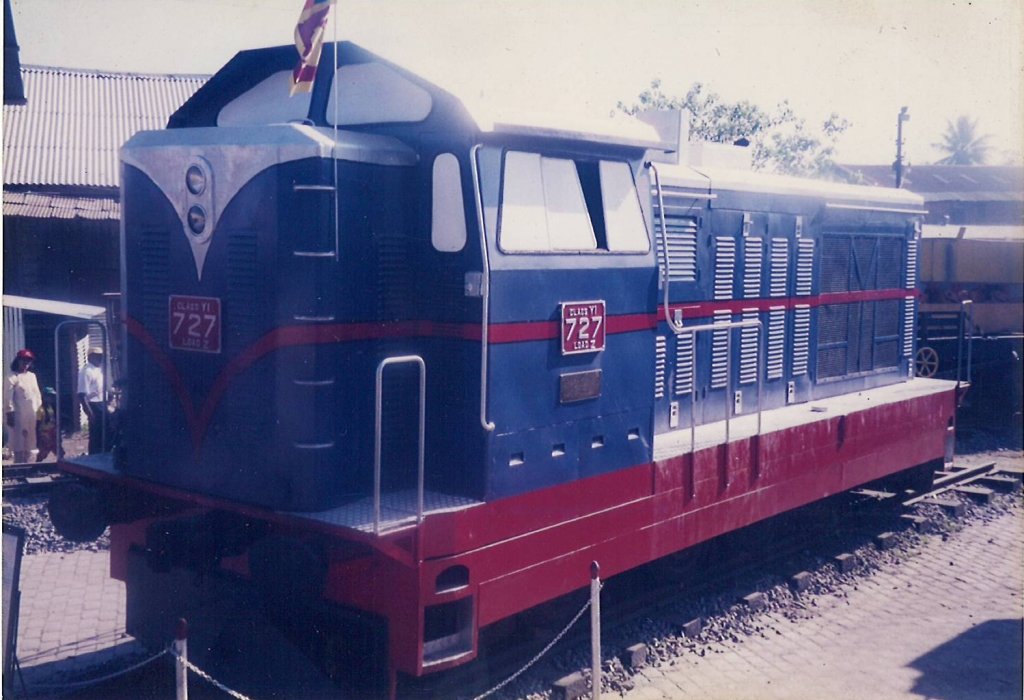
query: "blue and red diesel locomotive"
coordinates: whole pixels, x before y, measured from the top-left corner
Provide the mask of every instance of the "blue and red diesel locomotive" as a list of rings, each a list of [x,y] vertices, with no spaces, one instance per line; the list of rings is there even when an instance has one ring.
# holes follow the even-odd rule
[[[609,576],[798,506],[943,458],[955,412],[955,384],[913,377],[917,255],[923,201],[904,191],[837,185],[737,171],[649,163],[678,147],[641,122],[617,132],[516,123],[479,124],[453,95],[350,43],[326,44],[313,92],[289,98],[291,46],[240,52],[173,116],[166,130],[136,134],[123,148],[123,228],[124,409],[113,453],[65,460],[61,468],[84,478],[71,497],[56,498],[54,517],[74,537],[94,536],[111,523],[112,574],[128,584],[130,633],[161,640],[186,604],[153,582],[186,570],[250,580],[263,590],[359,613],[381,622],[391,670],[417,676],[473,660],[481,628],[588,584],[592,560]]]

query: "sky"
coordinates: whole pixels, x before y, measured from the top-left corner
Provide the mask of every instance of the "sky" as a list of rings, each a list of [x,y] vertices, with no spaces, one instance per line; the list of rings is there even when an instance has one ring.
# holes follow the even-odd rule
[[[337,0],[327,32],[328,39],[350,40],[445,87],[468,101],[481,102],[496,110],[568,113],[580,117],[605,117],[620,100],[629,104],[656,78],[668,94],[681,95],[697,80],[729,101],[745,99],[769,110],[785,99],[808,124],[820,124],[833,111],[853,123],[838,143],[837,160],[847,163],[889,163],[894,160],[897,114],[906,105],[912,118],[904,126],[905,152],[910,164],[927,164],[943,156],[935,147],[949,121],[963,114],[977,120],[979,132],[991,135],[992,164],[1024,163],[1024,0],[420,0]],[[239,50],[292,43],[292,33],[304,0],[11,0],[22,63],[149,73],[213,73]]]

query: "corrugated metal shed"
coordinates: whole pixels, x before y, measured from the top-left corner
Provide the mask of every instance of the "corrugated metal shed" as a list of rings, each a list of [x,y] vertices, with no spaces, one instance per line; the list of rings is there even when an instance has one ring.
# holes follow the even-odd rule
[[[207,80],[209,76],[189,75],[149,75],[35,66],[21,66],[27,104],[3,106],[4,156],[4,186],[26,186],[119,187],[118,149],[136,131],[163,128],[169,116]]]
[[[120,203],[114,199],[66,196],[51,194],[39,194],[28,192],[5,192],[3,199],[3,216],[12,216],[47,219],[82,219],[118,221],[120,217]]]

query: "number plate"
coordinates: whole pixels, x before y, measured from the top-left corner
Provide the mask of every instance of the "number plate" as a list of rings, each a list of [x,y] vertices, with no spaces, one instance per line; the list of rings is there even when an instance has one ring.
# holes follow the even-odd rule
[[[561,354],[567,355],[603,351],[605,347],[606,329],[606,308],[603,300],[580,302],[562,302],[561,307]]]
[[[211,353],[221,353],[221,299],[189,296],[169,296],[169,340],[171,348],[180,350]]]

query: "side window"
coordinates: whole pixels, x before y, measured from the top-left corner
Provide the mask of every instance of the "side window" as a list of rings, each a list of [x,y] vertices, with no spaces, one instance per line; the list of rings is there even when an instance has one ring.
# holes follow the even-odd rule
[[[604,206],[604,216],[608,250],[615,252],[646,252],[649,247],[648,235],[631,170],[625,162],[600,161],[601,194]]]
[[[437,156],[434,161],[432,176],[432,211],[431,240],[435,249],[442,252],[457,252],[463,249],[466,243],[467,234],[460,168],[457,157],[450,153],[444,153]]]
[[[536,153],[509,151],[505,157],[500,211],[499,244],[505,252],[553,252],[572,251],[645,252],[649,250],[648,233],[630,167],[627,163],[547,157]]]
[[[587,212],[586,205],[573,162],[569,160],[543,157],[538,154],[509,151],[505,158],[503,192],[500,222],[500,243],[503,250],[516,252],[566,250],[592,250],[596,248],[596,241]]]

